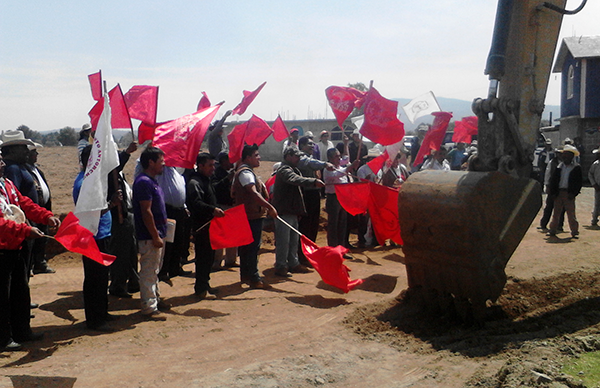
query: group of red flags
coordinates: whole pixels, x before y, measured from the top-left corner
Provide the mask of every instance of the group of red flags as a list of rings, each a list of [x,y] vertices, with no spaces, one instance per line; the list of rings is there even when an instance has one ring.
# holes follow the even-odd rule
[[[107,93],[110,100],[112,128],[132,128],[131,117],[141,121],[138,131],[138,141],[142,143],[148,140],[165,152],[165,164],[174,167],[193,168],[195,160],[207,131],[221,104],[212,106],[207,95],[204,91],[195,112],[173,120],[157,123],[158,86],[135,85],[124,95],[119,84]],[[383,98],[373,86],[365,93],[349,87],[332,86],[326,89],[326,95],[340,127],[355,108],[364,108],[364,122],[359,132],[371,140],[385,146],[400,142],[404,136],[404,124],[397,118],[398,102]],[[352,215],[369,212],[377,239],[381,245],[387,238],[402,245],[398,216],[398,190],[368,182],[336,186],[336,194],[343,207]],[[302,249],[309,260],[321,276],[324,282],[347,292],[362,283],[362,279],[350,280],[348,267],[343,264],[347,249],[342,247],[319,247],[305,236],[301,236]],[[240,160],[244,144],[262,144],[271,134],[278,143],[291,135],[279,115],[272,128],[255,114],[249,120],[235,127],[228,136],[230,161],[234,163]],[[210,224],[211,246],[216,249],[248,245],[253,239],[243,205],[226,210],[224,217],[213,219]],[[111,265],[116,257],[100,252],[91,232],[79,224],[77,217],[69,212],[54,238],[71,251],[83,254],[104,265]],[[433,127],[425,137],[417,160],[432,149],[438,149],[452,115],[446,112],[436,112]],[[100,71],[88,76],[93,97],[97,102],[89,113],[92,125],[95,130],[103,108],[102,76]],[[470,141],[470,137],[476,133],[477,121],[470,117],[456,123],[455,133],[456,141]],[[232,114],[243,114],[265,85],[265,81],[254,91],[243,91],[243,100],[232,110]],[[379,171],[390,157],[385,153],[370,163],[372,171]],[[236,225],[236,233],[231,234],[231,225]]]

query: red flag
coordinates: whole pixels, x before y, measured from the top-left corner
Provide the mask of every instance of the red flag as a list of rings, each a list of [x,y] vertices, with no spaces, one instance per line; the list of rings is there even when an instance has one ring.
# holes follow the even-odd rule
[[[197,107],[197,111],[210,107],[211,105],[210,101],[206,93],[204,91],[200,93],[202,93],[202,97],[199,102]]]
[[[404,125],[397,117],[398,102],[386,99],[380,95],[376,89],[372,87],[365,96],[364,105],[364,122],[359,132],[372,141],[384,145],[390,145],[401,141],[405,134]]]
[[[359,183],[343,184],[335,185],[336,196],[342,206],[347,212],[353,216],[366,213],[370,198],[370,188],[368,182],[361,182]]]
[[[335,287],[347,293],[359,285],[363,283],[363,279],[351,280],[349,276],[350,269],[343,264],[344,260],[343,255],[349,250],[341,246],[333,247],[320,247],[303,235],[301,235],[301,243],[303,252],[325,283]]]
[[[279,115],[278,116],[274,123],[272,128],[273,130],[273,136],[276,142],[280,142],[284,140],[290,136],[289,130],[287,128],[285,124]]]
[[[210,239],[212,248],[216,250],[218,249],[242,246],[247,245],[254,241],[244,206],[243,204],[229,209],[224,212],[226,216],[218,218],[213,218],[210,224],[209,231]]]
[[[416,166],[422,163],[425,155],[429,155],[432,150],[439,150],[443,140],[450,120],[453,114],[446,112],[434,112],[430,114],[435,115],[435,118],[431,129],[426,134],[421,145],[418,154],[412,164]]]
[[[71,212],[68,214],[61,224],[54,238],[64,246],[68,250],[72,252],[79,253],[105,266],[108,266],[112,264],[116,258],[115,256],[100,252],[93,235],[89,230],[79,224],[79,219]]]
[[[389,155],[386,148],[381,155],[368,162],[367,163],[367,164],[370,168],[374,174],[377,174],[383,167],[388,160],[389,159]]]
[[[124,100],[131,118],[137,119],[147,124],[152,125],[156,124],[158,96],[158,86],[134,85],[124,96]]]
[[[351,113],[355,107],[358,107],[358,100],[362,105],[362,100],[365,96],[365,93],[359,91],[353,88],[336,86],[331,86],[326,89],[326,96],[330,106],[337,120],[339,127],[343,129],[343,123]]]
[[[206,109],[193,113],[165,123],[156,127],[154,132],[153,145],[161,149],[165,154],[165,164],[172,167],[193,168],[199,151],[206,132],[210,124],[221,105],[217,105]]]
[[[241,154],[245,143],[246,144],[251,145],[256,144],[260,146],[273,132],[266,122],[257,116],[253,115],[250,120],[242,124],[236,126],[228,136],[227,136],[229,144],[229,158],[232,164],[241,159]]]
[[[252,92],[244,90],[243,93],[243,98],[241,102],[233,109],[232,114],[235,115],[240,115],[244,114],[249,105],[251,104],[258,94],[262,89],[266,83],[265,81],[254,91]]]
[[[157,123],[154,125],[147,124],[143,122],[139,124],[138,131],[138,143],[141,144],[148,140],[153,140],[155,131],[156,128],[164,124],[166,124],[166,122]]]
[[[402,246],[403,242],[401,237],[398,210],[398,196],[399,190],[369,182],[370,188],[370,199],[368,210],[377,240],[382,246],[386,240],[389,239]]]
[[[132,126],[131,122],[119,83],[114,88],[110,90],[108,94],[109,96],[111,111],[111,126],[113,129],[118,128],[132,129]],[[104,108],[104,98],[102,97],[91,109],[88,114],[90,118],[92,129],[96,131],[97,125]]]
[[[470,144],[472,140],[472,136],[477,134],[478,130],[478,120],[477,116],[468,116],[470,117],[465,117],[461,120],[455,122],[454,132],[452,140],[454,143],[462,142]]]
[[[263,144],[268,137],[274,132],[265,121],[257,116],[253,115],[248,122],[248,126],[246,130],[245,143],[250,145],[255,144],[259,145]]]
[[[88,75],[88,79],[90,84],[92,96],[95,101],[97,101],[101,99],[103,94],[102,81],[101,71],[100,70],[96,73],[95,73]]]

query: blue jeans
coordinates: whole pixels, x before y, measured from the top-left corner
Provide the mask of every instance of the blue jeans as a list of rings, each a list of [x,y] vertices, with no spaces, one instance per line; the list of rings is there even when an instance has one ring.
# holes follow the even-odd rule
[[[299,238],[298,234],[282,222],[275,219],[276,258],[275,265],[275,269],[279,271],[286,271],[295,267],[299,264],[297,252],[298,248]],[[281,215],[280,213],[279,217],[296,229],[298,229],[298,216],[294,215]]]
[[[254,241],[248,245],[242,246],[238,249],[240,260],[240,273],[242,281],[257,281],[261,280],[258,270],[258,252],[261,245],[263,222],[263,218],[258,218],[260,219],[248,220]]]

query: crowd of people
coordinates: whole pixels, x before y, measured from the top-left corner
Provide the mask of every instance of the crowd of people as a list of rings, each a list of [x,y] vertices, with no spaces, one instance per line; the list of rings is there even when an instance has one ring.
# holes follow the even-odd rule
[[[219,288],[211,286],[210,273],[225,267],[239,267],[240,281],[252,289],[271,289],[258,271],[258,257],[265,219],[273,219],[276,243],[274,275],[282,278],[312,272],[311,263],[305,256],[299,243],[300,233],[315,242],[317,237],[323,198],[327,215],[327,245],[350,248],[350,231],[356,230],[359,249],[387,244],[376,240],[368,213],[351,217],[337,199],[335,185],[369,180],[396,189],[414,172],[427,169],[444,170],[466,170],[470,159],[477,153],[476,141],[469,145],[460,142],[449,153],[444,145],[428,154],[420,164],[413,163],[426,130],[420,130],[408,150],[402,143],[396,155],[389,155],[384,168],[374,171],[371,162],[383,154],[383,146],[367,149],[357,129],[334,146],[328,131],[322,131],[316,143],[311,131],[300,137],[298,128],[293,128],[283,144],[281,162],[275,164],[271,178],[264,184],[256,170],[262,163],[258,145],[245,145],[241,153],[241,160],[234,164],[230,162],[226,142],[223,138],[223,119],[212,126],[207,138],[208,152],[199,152],[194,169],[186,170],[165,165],[164,151],[152,146],[145,147],[136,163],[133,185],[128,183],[123,171],[138,144],[132,143],[119,154],[119,165],[108,177],[107,207],[102,210],[98,230],[94,237],[100,251],[117,257],[110,266],[105,266],[87,257],[83,257],[84,278],[83,289],[84,307],[87,329],[103,332],[114,331],[110,322],[118,318],[108,312],[108,297],[131,298],[134,293],[140,292],[140,313],[148,320],[167,320],[163,312],[171,307],[160,298],[160,281],[172,285],[171,278],[178,276],[196,277],[193,292],[198,300],[219,294]],[[0,344],[5,351],[20,349],[23,342],[39,339],[30,327],[31,309],[37,307],[31,300],[28,283],[33,274],[54,272],[45,259],[43,236],[60,225],[59,219],[52,214],[50,189],[43,173],[36,164],[39,145],[26,138],[21,131],[4,131],[2,138],[0,164],[0,229],[0,309],[9,313],[0,315]],[[580,152],[570,143],[543,156],[547,199],[540,227],[553,237],[560,229],[566,212],[572,237],[577,239],[579,226],[575,215],[575,199],[582,186],[581,167],[575,162]],[[224,216],[226,210],[240,204],[244,205],[253,240],[248,245],[218,250],[212,248],[208,226],[213,218]],[[80,172],[74,180],[73,199],[77,204],[91,150],[94,133],[90,125],[82,126],[78,147]],[[598,159],[591,168],[589,178],[596,191],[592,225],[597,225],[600,214],[600,152],[593,150]],[[183,270],[183,264],[195,263],[195,273]],[[189,258],[191,241],[194,245],[195,258]]]

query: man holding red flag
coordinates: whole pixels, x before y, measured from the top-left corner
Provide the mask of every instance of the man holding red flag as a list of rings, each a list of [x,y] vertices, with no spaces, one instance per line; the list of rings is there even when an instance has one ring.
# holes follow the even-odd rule
[[[224,211],[217,206],[217,200],[214,188],[210,180],[215,170],[215,157],[208,153],[203,153],[199,154],[196,160],[197,167],[195,173],[192,174],[186,188],[186,204],[191,213],[192,225],[195,242],[195,266],[196,280],[194,288],[195,295],[200,299],[204,299],[209,292],[212,295],[216,295],[218,290],[209,286],[210,274],[214,262],[215,252],[212,248],[210,241],[209,229],[206,224],[211,221],[214,217],[224,217]]]
[[[258,176],[254,173],[254,169],[260,166],[260,156],[258,147],[255,143],[254,145],[245,145],[241,154],[241,163],[234,176],[232,187],[232,195],[236,206],[244,203],[253,238],[253,242],[247,245],[239,247],[241,282],[250,284],[250,288],[267,289],[272,287],[263,281],[259,274],[258,267],[258,251],[261,245],[263,220],[267,214],[275,220],[277,217],[277,211],[268,201],[268,193],[264,184]]]
[[[4,178],[5,163],[0,155],[0,312],[0,351],[15,351],[21,348],[21,342],[31,341],[41,339],[42,334],[34,334],[31,329],[30,322],[30,308],[31,304],[28,278],[27,265],[20,254],[21,245],[25,239],[34,239],[43,237],[43,233],[37,228],[29,226],[26,222],[25,216],[33,221],[55,227],[60,226],[60,221],[49,211],[39,206],[19,192],[10,180]]]
[[[326,186],[320,179],[303,177],[297,167],[300,160],[301,152],[294,146],[290,146],[284,152],[284,159],[276,174],[274,188],[273,203],[281,219],[294,228],[298,229],[298,217],[306,215],[306,209],[302,193],[301,187],[315,187],[320,188]],[[284,277],[292,276],[287,273],[306,273],[311,272],[307,267],[299,263],[297,251],[299,239],[297,233],[279,219],[275,223],[276,253],[275,274]]]

